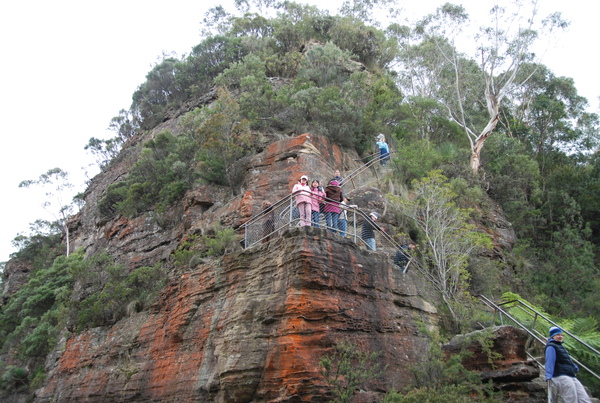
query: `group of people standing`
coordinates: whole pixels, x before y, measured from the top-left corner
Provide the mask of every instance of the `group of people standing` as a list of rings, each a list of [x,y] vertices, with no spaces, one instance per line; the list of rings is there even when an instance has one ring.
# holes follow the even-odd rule
[[[320,227],[320,215],[324,214],[327,228],[334,232],[339,232],[342,237],[346,236],[348,219],[347,212],[348,208],[356,208],[359,206],[353,205],[348,205],[348,199],[344,197],[343,192],[341,187],[342,179],[338,170],[324,189],[321,185],[320,181],[316,179],[312,179],[309,185],[309,179],[307,175],[302,175],[298,183],[293,186],[292,193],[295,197],[297,212],[297,216],[300,221],[300,226],[311,226]],[[363,222],[361,228],[361,237],[365,242],[369,249],[376,251],[375,232],[379,229],[376,222],[380,216],[375,212],[371,212],[368,217]]]
[[[293,186],[292,193],[294,194],[301,226],[311,226],[320,227],[320,215],[324,214],[327,228],[335,232],[339,231],[342,236],[346,236],[347,222],[347,213],[344,207],[348,201],[343,195],[341,186],[342,180],[339,170],[336,170],[335,175],[324,188],[318,179],[312,179],[309,184],[309,179],[307,175],[302,175],[298,183]]]

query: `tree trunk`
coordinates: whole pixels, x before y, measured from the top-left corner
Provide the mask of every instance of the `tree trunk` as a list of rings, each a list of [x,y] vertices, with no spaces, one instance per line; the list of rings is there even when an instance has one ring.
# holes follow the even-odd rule
[[[65,223],[66,239],[66,257],[69,257],[70,251],[70,236],[68,227]]]
[[[471,154],[470,161],[470,167],[474,173],[477,173],[480,166],[480,159],[479,152],[473,149]]]
[[[489,121],[486,126],[482,132],[471,144],[471,149],[470,166],[473,172],[477,173],[481,165],[480,156],[481,151],[486,140],[496,127],[500,117],[496,108],[495,114]]]

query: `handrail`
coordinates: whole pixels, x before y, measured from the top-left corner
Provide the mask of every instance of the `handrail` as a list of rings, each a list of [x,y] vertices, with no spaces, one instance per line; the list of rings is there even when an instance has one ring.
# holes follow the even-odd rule
[[[540,332],[535,329],[536,318],[539,317],[543,319],[553,326],[557,326],[559,325],[543,314],[539,312],[528,304],[518,299],[504,302],[498,305],[493,302],[483,295],[479,295],[480,300],[489,307],[500,313],[500,319],[503,324],[502,315],[504,315],[512,321],[516,325],[524,330],[536,341],[544,347],[546,344],[546,339]],[[513,316],[509,314],[507,310],[503,309],[501,306],[510,304],[515,303],[519,304],[508,308],[516,308],[520,309],[524,312],[533,317],[531,329],[527,328],[527,326],[520,322]],[[585,347],[596,354],[600,355],[599,351],[573,334],[563,329],[563,333],[565,333]],[[574,357],[571,357],[574,362],[593,376],[600,380],[600,376]],[[528,309],[527,310],[522,308],[520,304]]]
[[[294,214],[295,205],[294,201],[294,197],[298,192],[287,195],[278,201],[265,210],[254,216],[238,229],[244,231],[244,247],[247,248],[251,247],[270,238],[281,231],[300,223],[300,217]],[[326,204],[336,204],[340,209],[345,210],[348,216],[348,224],[350,224],[346,230],[344,235],[349,235],[355,243],[359,243],[367,245],[362,237],[361,230],[362,224],[365,220],[369,220],[373,223],[374,230],[379,236],[381,242],[394,251],[394,255],[399,252],[407,258],[409,262],[412,262],[411,256],[386,232],[378,225],[368,218],[368,214],[360,209],[332,202],[326,198],[323,200],[316,198]],[[319,222],[314,222],[311,216],[310,224],[314,226],[319,226],[335,232],[342,232],[337,228],[333,228]],[[308,198],[315,199],[314,195],[309,195]]]
[[[340,186],[343,186],[348,181],[353,179],[360,174],[377,162],[382,160],[384,158],[379,151],[369,155],[362,158],[361,160],[376,156],[365,164],[361,166],[353,171],[346,177],[341,179],[341,183]],[[274,207],[282,203],[285,203],[288,198],[292,196],[292,194],[290,194],[277,201],[276,203],[272,205]],[[260,214],[252,217],[249,221],[247,221],[244,225],[252,223],[256,220],[260,219]],[[389,155],[390,156],[396,152],[390,150]]]
[[[539,312],[534,308],[525,302],[517,299],[516,300],[507,301],[500,304],[500,305],[506,305],[512,303],[517,303],[526,307],[533,312],[538,316],[542,318],[554,326],[560,326],[543,314]],[[600,356],[600,351],[599,351],[590,345],[573,334],[563,329],[563,332],[569,335],[569,336]]]
[[[391,151],[384,157],[378,152],[367,156],[362,159],[364,159],[376,156],[376,157],[370,160],[366,163],[362,165],[358,168],[351,172],[347,177],[343,178],[341,182],[343,184],[340,186],[346,185],[350,181],[351,181],[356,177],[378,162],[385,158],[390,158],[396,152]]]
[[[262,211],[253,217],[240,227],[244,229],[244,244],[245,248],[251,247],[257,243],[269,238],[275,233],[279,231],[283,228],[290,228],[298,219],[294,218],[293,210],[294,208],[294,194],[290,194],[279,200],[266,211]],[[387,155],[383,155],[379,152],[374,153],[363,158],[361,160],[371,158],[368,162],[353,171],[347,176],[341,179],[340,187],[352,180],[366,170],[385,158],[390,158],[394,153],[391,149]],[[407,263],[402,273],[406,273],[410,265],[414,260],[391,236],[375,223],[374,227],[376,232],[398,253],[407,258]],[[348,221],[353,223],[352,231],[345,231],[353,234],[355,244],[361,242],[366,245],[366,243],[358,233],[357,227],[357,216],[363,220],[369,220],[368,215],[359,209],[354,209],[339,203],[339,207],[349,213],[353,213],[353,219]],[[249,240],[248,236],[249,230],[252,226],[257,226],[266,219],[271,219],[273,224],[271,230],[265,233],[264,227],[262,235]],[[277,216],[270,217],[271,213],[277,211]],[[311,216],[311,225],[315,225],[318,223],[313,222]],[[325,200],[326,205],[332,201]],[[327,227],[330,231],[336,229]],[[272,225],[269,221],[266,225]],[[417,264],[417,269],[421,269]]]

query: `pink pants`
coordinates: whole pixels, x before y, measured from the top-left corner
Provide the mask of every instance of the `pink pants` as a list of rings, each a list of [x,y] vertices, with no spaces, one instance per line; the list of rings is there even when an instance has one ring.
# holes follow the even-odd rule
[[[300,225],[303,226],[307,226],[311,225],[311,218],[312,208],[311,203],[303,202],[297,204],[298,210],[299,208],[300,221]]]

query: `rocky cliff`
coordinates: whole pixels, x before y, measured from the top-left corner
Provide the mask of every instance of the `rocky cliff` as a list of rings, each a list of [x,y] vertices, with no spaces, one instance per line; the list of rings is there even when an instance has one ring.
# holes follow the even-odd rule
[[[427,348],[427,339],[418,329],[423,324],[434,328],[438,319],[433,303],[435,296],[415,271],[404,275],[394,268],[386,255],[371,252],[325,230],[310,227],[291,229],[265,244],[245,250],[231,251],[222,258],[171,271],[170,283],[150,310],[135,313],[111,325],[70,333],[65,330],[58,347],[46,358],[47,380],[34,396],[36,402],[177,401],[245,402],[328,401],[332,396],[318,363],[340,341],[350,341],[362,351],[379,353],[383,375],[364,387],[356,398],[357,402],[377,402],[386,391],[403,388],[411,379],[408,368]],[[229,188],[209,185],[190,190],[183,200],[164,213],[150,212],[142,217],[105,219],[98,213],[97,205],[109,185],[123,179],[135,160],[142,138],[134,138],[106,171],[94,178],[85,195],[86,205],[70,224],[73,250],[82,248],[88,256],[107,252],[129,269],[161,263],[170,268],[171,254],[192,234],[203,235],[216,223],[240,230],[244,222],[259,212],[263,200],[277,201],[291,192],[291,188],[302,174],[328,181],[336,168],[348,173],[361,164],[354,153],[346,153],[322,137],[306,134],[295,137],[261,139],[261,151],[248,160],[241,188],[235,193]],[[383,194],[375,187],[354,190],[354,202],[364,209],[386,211]],[[514,235],[507,222],[491,218],[485,229],[493,237],[497,252],[512,244]],[[4,289],[15,290],[28,272],[28,267],[14,263]],[[176,133],[176,124],[168,121],[152,133],[168,128]],[[375,180],[368,171],[358,182],[358,186]],[[384,215],[382,223],[394,227],[394,217]]]
[[[248,402],[327,401],[332,397],[319,369],[319,361],[337,341],[353,341],[361,350],[380,352],[380,364],[388,366],[383,376],[362,390],[363,401],[377,401],[379,393],[406,385],[409,379],[408,366],[422,354],[427,344],[417,327],[417,321],[435,326],[436,310],[422,295],[426,287],[412,274],[405,275],[394,269],[385,257],[358,247],[354,243],[321,229],[307,227],[292,229],[269,243],[227,256],[222,261],[201,265],[171,282],[151,311],[139,313],[110,327],[90,329],[67,337],[55,361],[47,363],[50,372],[46,385],[35,394],[38,402],[175,401]]]
[[[262,246],[228,254],[221,260],[192,267],[184,274],[173,275],[169,285],[152,309],[121,320],[111,326],[89,329],[80,333],[65,333],[59,347],[47,360],[48,379],[44,387],[36,392],[36,401],[221,401],[225,402],[262,401],[327,401],[331,395],[317,363],[341,340],[353,342],[363,350],[381,352],[381,363],[389,366],[384,376],[362,393],[364,401],[375,401],[380,393],[404,386],[408,380],[407,365],[421,354],[427,343],[417,329],[416,321],[436,325],[436,311],[423,295],[427,287],[411,276],[404,276],[393,269],[387,257],[360,249],[351,242],[319,229],[292,230]],[[187,235],[203,233],[215,223],[237,228],[258,211],[263,200],[275,201],[290,193],[292,186],[303,173],[327,181],[337,168],[347,172],[358,166],[356,155],[347,154],[321,137],[307,134],[271,142],[249,161],[240,194],[234,195],[229,188],[206,185],[188,193],[180,203],[163,215],[151,214],[131,219],[120,217],[106,221],[98,214],[96,205],[109,185],[124,178],[136,155],[139,140],[134,139],[108,170],[94,179],[86,194],[86,206],[71,224],[73,248],[83,248],[87,254],[109,253],[132,270],[136,267],[169,261],[169,257]],[[370,191],[362,200],[366,208],[383,208],[382,193]]]

